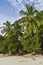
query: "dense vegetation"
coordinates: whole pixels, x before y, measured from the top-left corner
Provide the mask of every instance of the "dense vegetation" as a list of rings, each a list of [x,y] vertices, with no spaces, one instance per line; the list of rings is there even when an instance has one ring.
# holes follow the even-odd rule
[[[25,7],[26,5],[26,11],[22,10],[19,12],[22,17],[22,18],[16,21],[12,24],[8,21],[6,21],[3,25],[3,27],[1,31],[2,35],[0,35],[0,53],[8,53],[9,55],[12,54],[20,54],[34,52],[38,52],[43,51],[43,11],[39,11],[35,9],[33,5],[26,4]]]

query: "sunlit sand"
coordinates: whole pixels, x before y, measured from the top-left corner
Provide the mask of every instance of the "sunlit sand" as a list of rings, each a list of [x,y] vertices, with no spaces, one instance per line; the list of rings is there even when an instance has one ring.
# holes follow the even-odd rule
[[[4,57],[0,58],[0,65],[43,65],[43,56],[36,56],[32,57],[24,56],[7,56],[9,57]]]

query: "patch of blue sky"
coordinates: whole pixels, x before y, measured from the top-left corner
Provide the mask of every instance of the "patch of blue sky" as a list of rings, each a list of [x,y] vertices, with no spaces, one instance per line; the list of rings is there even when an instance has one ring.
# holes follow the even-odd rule
[[[29,3],[29,4],[33,2],[37,3],[35,5],[36,9],[41,10],[43,10],[43,0],[0,0],[0,23],[1,21],[0,25],[1,27],[3,23],[8,20],[12,22],[13,21],[17,20],[19,17],[20,19],[19,12],[21,9],[26,10],[24,5],[27,3]]]

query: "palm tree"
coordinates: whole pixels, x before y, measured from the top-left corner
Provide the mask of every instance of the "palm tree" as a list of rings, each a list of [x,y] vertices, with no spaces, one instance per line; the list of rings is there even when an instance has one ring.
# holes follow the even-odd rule
[[[20,52],[19,51],[21,47],[22,49],[21,45],[22,47],[20,40],[20,38],[18,37],[22,36],[22,32],[20,30],[20,25],[19,27],[18,23],[14,22],[16,23],[11,24],[11,23],[7,21],[8,22],[4,23],[4,26],[2,32],[4,34],[5,40],[5,46],[4,46],[8,52],[10,56],[12,53]]]
[[[12,27],[10,22],[8,21],[7,21],[2,25],[4,25],[2,31],[3,36],[4,34],[5,39],[5,43],[4,48],[7,50],[9,50],[9,54],[11,54],[10,47],[11,43],[10,42],[10,36],[12,32]]]
[[[38,29],[39,37],[40,39],[40,43],[42,51],[43,51],[43,11],[39,11],[36,15],[36,19],[40,21],[40,27]]]
[[[23,17],[21,18],[21,23],[20,24],[23,23],[23,25],[20,26],[23,27],[24,30],[24,34],[22,38],[22,40],[23,42],[22,43],[23,45],[26,45],[26,47],[24,46],[25,50],[27,49],[28,52],[28,49],[29,49],[29,42],[31,44],[32,50],[34,52],[34,49],[35,47],[32,46],[35,46],[34,42],[37,43],[34,39],[35,38],[37,37],[35,35],[39,36],[37,34],[39,25],[40,26],[40,22],[35,17],[38,11],[34,7],[33,5],[26,4],[26,11],[22,10],[20,11],[20,14]],[[25,29],[25,26],[26,26],[26,29]],[[25,39],[25,37],[28,39]],[[26,41],[26,40],[28,40]],[[40,43],[38,42],[38,43]],[[25,43],[27,43],[25,44]],[[20,21],[19,22],[20,22]],[[32,38],[32,39],[31,38]],[[38,39],[38,38],[37,38]],[[34,42],[33,42],[34,41]],[[39,47],[39,46],[38,47]]]
[[[23,35],[21,31],[21,27],[18,23],[18,22],[15,21],[12,25],[13,27],[13,31],[15,38],[15,42],[17,46],[16,48],[16,52],[21,54],[22,52],[22,48],[23,46],[21,44],[21,39],[22,35]]]
[[[7,21],[4,23],[2,24],[4,25],[2,30],[2,34],[8,35],[12,30],[12,27],[10,22],[8,21]]]

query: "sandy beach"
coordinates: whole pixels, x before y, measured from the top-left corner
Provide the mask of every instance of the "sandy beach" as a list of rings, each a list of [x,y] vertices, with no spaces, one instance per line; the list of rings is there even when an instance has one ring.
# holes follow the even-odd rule
[[[7,56],[9,57],[4,57],[0,58],[0,65],[43,65],[43,56],[35,56],[31,57],[25,56]]]

